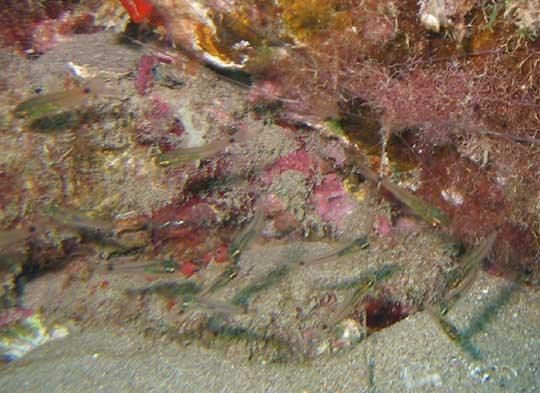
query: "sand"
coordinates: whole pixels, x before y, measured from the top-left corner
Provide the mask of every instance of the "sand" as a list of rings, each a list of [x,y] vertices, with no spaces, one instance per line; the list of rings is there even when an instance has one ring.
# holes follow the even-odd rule
[[[449,318],[471,336],[471,343],[479,357],[475,359],[449,339],[425,312],[418,313],[370,337],[352,349],[334,356],[326,356],[304,364],[270,364],[260,361],[238,360],[224,352],[204,348],[196,344],[186,346],[164,340],[147,340],[135,331],[119,327],[102,330],[87,329],[39,347],[19,361],[3,367],[0,373],[0,386],[9,387],[9,392],[113,392],[257,392],[396,392],[400,391],[423,392],[536,392],[540,383],[540,331],[536,328],[540,322],[540,297],[537,291],[512,288],[507,282],[482,274],[469,295],[453,309]]]

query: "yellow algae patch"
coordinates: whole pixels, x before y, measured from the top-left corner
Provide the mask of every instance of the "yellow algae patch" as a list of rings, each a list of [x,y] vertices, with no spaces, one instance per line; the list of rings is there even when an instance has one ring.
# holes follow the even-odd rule
[[[367,196],[367,190],[366,188],[362,188],[358,190],[354,191],[353,190],[357,188],[357,186],[353,184],[351,180],[349,179],[345,179],[343,183],[343,186],[347,193],[348,193],[353,196],[356,200],[361,201],[365,201]]]
[[[279,0],[278,3],[283,9],[283,18],[289,28],[295,37],[301,41],[305,41],[311,37],[325,31],[344,28],[350,26],[351,22],[346,9],[340,9],[339,2],[335,1],[321,0]]]

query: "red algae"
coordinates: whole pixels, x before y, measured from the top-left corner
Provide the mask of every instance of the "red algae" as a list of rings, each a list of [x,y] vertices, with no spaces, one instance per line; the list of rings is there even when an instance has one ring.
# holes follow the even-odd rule
[[[182,264],[180,270],[183,275],[188,278],[192,276],[199,270],[197,266],[193,263],[191,262],[187,262]]]
[[[174,116],[169,104],[157,96],[151,96],[149,103],[142,112],[142,116],[137,121],[133,129],[135,136],[135,140],[140,144],[144,146],[158,146],[161,152],[167,152],[173,150],[179,142],[180,137],[184,134],[185,130],[180,118]]]
[[[212,260],[216,263],[223,263],[228,262],[228,248],[225,246],[219,246],[213,254],[213,256]]]
[[[514,227],[525,241],[501,234],[493,252],[493,258],[515,261],[515,269],[524,270],[537,256],[538,245],[535,234],[537,215],[529,213],[540,189],[540,184],[530,175],[538,143],[526,132],[538,128],[538,120],[534,118],[537,107],[531,83],[536,77],[535,70],[530,67],[530,56],[534,57],[534,43],[525,42],[519,57],[523,68],[515,70],[516,59],[505,53],[512,29],[507,27],[487,36],[476,18],[470,36],[474,52],[436,36],[430,36],[407,24],[407,18],[416,17],[409,1],[397,18],[405,18],[401,33],[382,35],[390,45],[376,54],[364,47],[351,45],[346,33],[340,35],[339,40],[330,33],[325,41],[301,51],[294,52],[271,66],[276,68],[269,79],[258,82],[262,86],[269,86],[280,96],[285,116],[311,124],[315,119],[331,115],[331,101],[342,108],[340,115],[345,121],[359,117],[366,118],[362,125],[377,129],[376,142],[398,136],[405,130],[412,130],[413,138],[396,149],[387,151],[390,161],[401,158],[394,151],[410,149],[416,163],[407,167],[420,173],[417,194],[431,204],[444,210],[453,218],[449,232],[469,246],[498,227]],[[411,46],[407,51],[401,50],[399,39],[408,34]],[[356,100],[365,110],[357,113],[349,103]],[[363,128],[347,131],[347,137],[353,132],[365,133]]]
[[[158,210],[153,213],[152,222],[153,233],[155,238],[161,240],[176,239],[185,235],[185,232],[196,228],[207,229],[218,223],[219,219],[217,214],[216,206],[199,199],[193,199],[188,202],[180,205],[172,204]]]
[[[78,1],[61,1],[57,0],[43,1],[37,1],[31,6],[22,2],[9,0],[3,4],[0,14],[0,46],[13,46],[32,54],[44,53],[67,37],[76,34],[85,34],[94,33],[102,29],[94,24],[94,17],[89,10],[83,10],[77,7]]]
[[[256,97],[265,97],[264,91],[270,91],[279,96],[285,118],[311,124],[330,116],[340,116],[348,137],[355,143],[355,133],[362,139],[374,135],[374,145],[401,137],[405,129],[408,134],[406,143],[390,145],[387,151],[392,167],[420,173],[416,194],[453,217],[449,232],[465,244],[471,245],[498,227],[510,226],[530,241],[521,242],[517,238],[501,235],[494,248],[493,257],[515,261],[515,269],[522,270],[537,256],[538,245],[535,234],[538,214],[530,213],[540,190],[540,183],[531,174],[538,143],[529,133],[540,126],[535,116],[537,106],[531,81],[536,79],[536,71],[529,65],[534,53],[534,43],[524,42],[518,56],[522,68],[515,70],[516,58],[506,54],[510,34],[515,34],[509,26],[486,35],[478,19],[474,19],[470,34],[473,53],[462,41],[455,44],[438,36],[428,36],[408,20],[417,17],[411,2],[403,2],[405,6],[398,13],[402,31],[379,35],[388,46],[377,52],[349,40],[349,32],[340,32],[339,39],[330,32],[324,40],[288,55],[272,64],[255,87],[262,86]],[[409,36],[408,49],[403,51],[403,35]],[[332,105],[340,109],[332,115]]]
[[[366,326],[369,329],[375,331],[388,327],[407,317],[410,313],[409,307],[404,306],[399,302],[381,298],[370,299],[365,303]]]
[[[146,95],[147,91],[152,83],[153,77],[152,71],[155,66],[159,64],[160,61],[158,57],[153,55],[142,55],[136,77],[134,80],[136,89],[138,93],[142,96]]]

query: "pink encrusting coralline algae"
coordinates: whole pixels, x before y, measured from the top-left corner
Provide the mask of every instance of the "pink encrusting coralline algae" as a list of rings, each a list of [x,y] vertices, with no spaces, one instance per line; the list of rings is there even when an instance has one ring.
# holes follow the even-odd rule
[[[321,183],[314,188],[310,201],[314,206],[317,212],[325,221],[334,223],[339,228],[343,224],[343,220],[346,215],[350,213],[354,206],[354,205],[350,200],[350,194],[344,189],[341,178],[336,174],[329,174],[324,177]]]

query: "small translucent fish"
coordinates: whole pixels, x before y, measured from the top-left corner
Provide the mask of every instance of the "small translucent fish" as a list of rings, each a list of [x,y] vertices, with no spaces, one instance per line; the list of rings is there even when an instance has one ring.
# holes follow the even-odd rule
[[[226,270],[215,279],[203,293],[203,295],[207,295],[216,291],[225,286],[237,276],[239,270],[237,263],[241,254],[257,236],[262,229],[262,226],[264,222],[264,212],[261,206],[256,205],[255,216],[247,226],[234,238],[232,243],[228,250],[228,258],[231,264]]]
[[[476,270],[483,259],[487,256],[491,249],[497,236],[497,231],[494,231],[488,236],[476,247],[466,254],[463,258],[459,266],[451,279],[449,284],[453,288],[457,287],[466,280],[470,273]]]
[[[361,250],[367,248],[369,245],[366,238],[362,237],[345,246],[334,251],[310,258],[289,262],[282,263],[276,268],[243,289],[232,298],[231,303],[243,306],[247,308],[251,299],[262,291],[280,282],[283,278],[293,270],[301,266],[308,266],[317,265],[333,261],[337,258],[342,257]]]
[[[357,168],[365,177],[376,183],[379,183],[397,199],[410,208],[413,213],[434,226],[448,226],[451,222],[449,217],[440,209],[430,205],[425,201],[387,179],[379,179],[379,177],[375,171],[360,162],[357,162]]]
[[[385,265],[379,269],[371,269],[367,272],[359,277],[354,278],[345,280],[340,282],[328,285],[323,285],[321,289],[328,290],[347,290],[356,288],[361,285],[366,279],[366,277],[377,277],[386,278],[383,276],[387,275],[389,276],[398,270],[400,268],[394,264],[388,264],[390,265]]]
[[[177,300],[186,295],[194,295],[199,293],[203,289],[200,285],[192,281],[185,281],[183,282],[161,282],[140,288],[128,289],[125,293],[131,296],[136,295],[140,295],[155,294],[171,300]]]
[[[454,324],[449,321],[440,313],[435,310],[431,306],[427,305],[425,309],[430,316],[439,327],[450,340],[461,348],[465,352],[474,360],[481,360],[481,355],[477,348],[474,347],[470,341],[469,336],[464,333],[460,332]]]
[[[15,117],[31,120],[35,120],[58,112],[63,112],[74,108],[83,105],[86,99],[90,96],[98,94],[103,90],[103,82],[95,79],[84,86],[62,91],[45,94],[30,98],[21,102],[14,108],[13,113]]]
[[[59,113],[50,115],[38,118],[30,122],[29,127],[30,131],[45,133],[50,133],[62,131],[67,129],[74,128],[80,125],[83,118],[81,115],[73,111],[66,111]]]
[[[178,166],[197,160],[209,158],[223,151],[234,143],[242,142],[246,135],[246,134],[243,130],[239,130],[233,135],[228,135],[215,141],[202,146],[191,147],[183,148],[157,155],[157,164],[162,167],[171,166]]]
[[[444,318],[440,313],[435,310],[430,306],[426,306],[426,310],[428,313],[446,335],[453,341],[461,345],[465,340],[465,339],[454,325]]]
[[[86,242],[92,242],[100,246],[101,250],[106,252],[106,259],[108,260],[125,257],[138,254],[142,252],[147,248],[147,244],[137,245],[130,245],[111,238],[96,236],[93,237],[85,235],[83,240]],[[155,268],[159,270],[158,266]]]
[[[337,258],[338,258],[355,253],[359,251],[367,249],[369,247],[369,243],[368,238],[364,236],[355,240],[351,243],[337,250],[333,251],[317,256],[303,260],[299,260],[298,264],[302,266],[309,266],[316,265],[329,262]]]
[[[111,222],[99,219],[93,218],[86,214],[72,209],[61,207],[57,205],[51,205],[46,211],[47,215],[59,224],[75,229],[82,230],[99,231],[105,234],[114,234],[114,227]]]
[[[263,332],[243,326],[232,324],[226,321],[222,314],[217,313],[211,316],[203,328],[214,334],[215,336],[225,340],[242,340],[249,344],[258,343],[262,344],[257,346],[258,350],[254,351],[254,355],[261,350],[272,349],[272,358],[279,362],[290,359],[300,362],[305,360],[300,350],[298,350],[293,342],[286,339],[281,335]]]
[[[358,304],[372,289],[377,283],[390,277],[397,269],[395,265],[389,265],[365,275],[356,282],[356,288],[352,291],[349,294],[342,303],[330,317],[328,318],[327,323],[328,326],[334,326],[351,314],[351,313]]]
[[[240,306],[215,300],[202,296],[194,296],[188,295],[184,297],[182,305],[185,308],[192,306],[196,308],[199,308],[209,312],[231,315],[243,314],[247,313],[246,312],[245,308]]]
[[[176,166],[185,164],[197,160],[211,157],[223,151],[231,143],[229,136],[203,146],[192,147],[184,148],[158,155],[157,160],[158,165],[163,167],[168,166]]]
[[[327,326],[334,326],[347,317],[364,297],[368,294],[374,284],[374,280],[366,280],[347,296],[343,302],[333,314],[328,318],[327,322]]]
[[[232,304],[244,307],[247,309],[252,298],[257,295],[262,291],[278,283],[290,272],[291,268],[290,264],[286,263],[283,263],[276,268],[243,289],[235,295],[231,301]]]
[[[100,246],[102,250],[108,254],[107,259],[115,258],[135,253],[145,248],[145,245],[133,247],[127,245],[113,238],[116,234],[114,226],[112,222],[92,217],[77,210],[61,207],[57,205],[52,205],[47,208],[45,212],[49,218],[57,224],[69,228],[78,232],[83,236],[85,242],[91,242]]]
[[[464,256],[460,265],[452,272],[452,276],[449,281],[449,287],[452,288],[440,304],[440,311],[442,315],[446,314],[450,306],[456,302],[471,286],[474,281],[481,262],[489,253],[497,236],[497,231],[494,231],[488,236],[476,247]]]
[[[181,267],[179,264],[173,261],[162,261],[160,262],[150,263],[143,267],[146,273],[158,274],[167,273],[167,274],[174,273]]]
[[[264,211],[262,207],[258,203],[255,208],[255,214],[253,218],[249,224],[234,238],[231,245],[228,250],[228,254],[227,255],[229,260],[232,264],[236,264],[238,261],[242,252],[243,252],[258,235],[262,229],[264,222]]]
[[[226,285],[231,281],[237,276],[239,270],[237,266],[234,265],[229,267],[213,281],[207,289],[205,289],[202,295],[207,295],[215,292]]]
[[[173,261],[161,261],[157,262],[143,263],[135,264],[131,263],[117,264],[110,264],[106,265],[106,270],[109,271],[121,271],[121,272],[137,270],[142,270],[146,273],[153,274],[167,274],[174,273],[180,268],[179,264]]]

